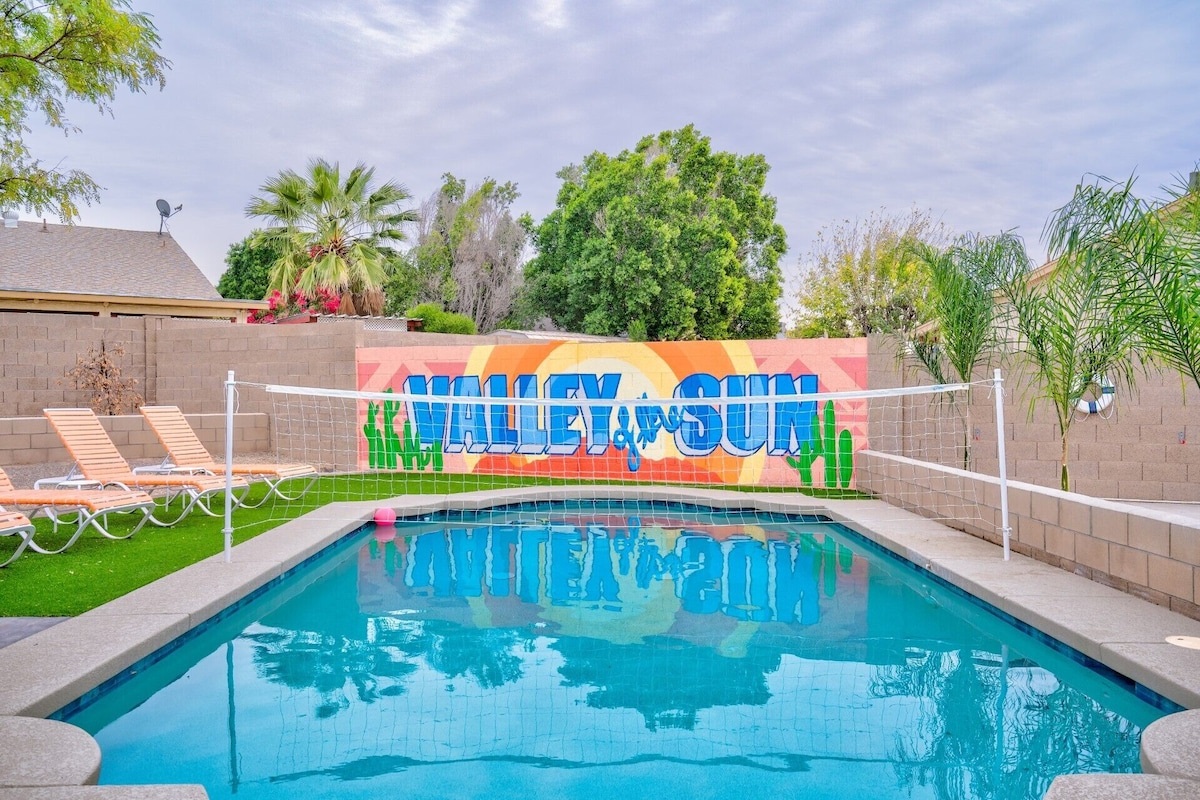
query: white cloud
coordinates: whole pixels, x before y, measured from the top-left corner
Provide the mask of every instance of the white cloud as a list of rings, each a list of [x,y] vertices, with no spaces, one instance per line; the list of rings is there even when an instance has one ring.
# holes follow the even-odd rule
[[[535,0],[531,14],[532,19],[541,26],[555,30],[561,30],[567,27],[568,22],[567,17],[565,0]]]
[[[348,40],[359,45],[373,45],[390,57],[412,60],[436,54],[456,45],[468,31],[467,22],[475,8],[475,2],[460,0],[417,5],[386,0],[359,0],[338,6],[336,14],[331,14],[324,5],[303,12],[302,17],[324,29],[346,26]]]

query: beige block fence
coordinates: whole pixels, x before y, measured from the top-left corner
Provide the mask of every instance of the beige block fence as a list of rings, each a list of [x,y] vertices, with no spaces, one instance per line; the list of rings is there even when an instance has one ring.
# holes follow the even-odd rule
[[[1200,389],[1177,373],[1148,367],[1139,375],[1132,391],[1119,387],[1113,407],[1103,414],[1076,414],[1069,433],[1068,459],[1072,491],[1098,498],[1163,502],[1200,502]],[[1009,478],[1050,488],[1059,488],[1061,446],[1052,406],[1038,395],[1038,381],[1027,366],[1012,360],[1003,365],[1006,465]],[[868,340],[868,388],[877,389],[929,384],[913,364],[899,361],[894,340],[876,335]],[[994,476],[999,475],[994,400],[986,388],[975,390],[969,411],[974,434],[972,470]],[[903,425],[914,427],[928,415],[920,399],[913,399]],[[873,427],[869,434],[874,447],[879,427]],[[991,379],[990,368],[975,377]],[[900,430],[900,441],[913,441]]]
[[[0,467],[62,463],[71,461],[71,457],[44,416],[0,418]],[[100,417],[100,422],[126,460],[161,459],[167,454],[141,414]],[[263,413],[237,413],[234,422],[234,453],[261,453],[271,450],[270,417]],[[223,414],[187,414],[187,419],[207,449],[217,458],[223,458],[225,447],[225,418]]]
[[[1018,481],[1008,481],[1008,492],[1012,550],[1126,592],[1200,620],[1200,524],[1188,517]],[[978,520],[946,524],[1000,545],[1002,528],[999,478],[865,449],[854,456],[857,487],[892,504],[925,516],[943,519],[965,503],[978,505]]]

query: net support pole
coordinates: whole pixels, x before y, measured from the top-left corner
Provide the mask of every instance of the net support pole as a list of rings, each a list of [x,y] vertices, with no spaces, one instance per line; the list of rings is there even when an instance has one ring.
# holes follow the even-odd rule
[[[224,562],[231,563],[232,535],[232,515],[233,497],[232,492],[234,427],[235,388],[234,371],[229,370],[225,384],[225,500],[223,533],[224,539]]]
[[[1003,381],[1000,368],[995,368],[994,373],[994,389],[997,442],[998,469],[1000,502],[1000,523],[1002,535],[1003,551],[1003,557],[1005,561],[1010,560],[1011,553],[1010,546],[1011,530],[1009,516],[1005,437],[1004,431]]]

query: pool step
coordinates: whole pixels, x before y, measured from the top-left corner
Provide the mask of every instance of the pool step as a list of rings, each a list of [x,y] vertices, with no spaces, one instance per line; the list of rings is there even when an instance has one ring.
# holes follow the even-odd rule
[[[1140,749],[1141,765],[1145,773],[1189,779],[1193,781],[1200,781],[1200,710],[1194,709],[1164,716],[1146,727],[1142,734]],[[1200,784],[1194,796],[1200,798]]]
[[[1200,795],[1200,782],[1182,778],[1159,775],[1096,773],[1092,774],[1063,775],[1053,781],[1043,800],[1196,800]]]

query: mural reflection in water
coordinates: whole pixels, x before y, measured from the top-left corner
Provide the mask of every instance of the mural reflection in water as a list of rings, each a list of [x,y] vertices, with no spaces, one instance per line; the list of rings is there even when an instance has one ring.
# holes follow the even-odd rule
[[[866,564],[814,522],[805,527],[688,524],[666,518],[563,518],[518,523],[470,526],[452,523],[403,524],[379,531],[360,557],[358,603],[364,614],[385,613],[394,608],[442,609],[452,618],[456,607],[470,612],[469,619],[477,623],[482,612],[500,615],[492,624],[555,623],[563,633],[624,641],[668,630],[679,613],[720,614],[739,621],[796,623],[810,627],[821,620],[820,592],[834,598],[840,572],[845,589],[856,598],[854,613],[865,614]],[[609,612],[607,626],[603,614],[587,615],[588,610]]]

